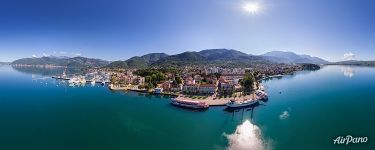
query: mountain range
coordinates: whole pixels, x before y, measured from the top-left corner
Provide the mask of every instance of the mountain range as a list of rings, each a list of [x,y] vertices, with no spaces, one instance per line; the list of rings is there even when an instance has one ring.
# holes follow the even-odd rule
[[[30,58],[25,58],[16,60],[11,63],[11,65],[47,65],[60,66],[64,66],[76,68],[91,67],[103,67],[107,66],[110,62],[104,60],[91,58],[79,57],[71,57],[73,58],[67,57],[63,57],[65,56],[60,57],[52,56],[47,56],[49,57],[45,57],[35,58],[36,57]]]
[[[274,51],[273,51],[262,55],[261,56],[266,59],[273,62],[284,63],[292,63],[296,64],[301,63],[320,64],[325,64],[329,63],[329,62],[323,59],[317,57],[313,57],[308,55],[299,55],[292,52]]]
[[[145,68],[149,67],[150,64],[154,63],[159,60],[168,56],[167,54],[163,53],[152,53],[141,56],[135,56],[127,60],[123,61],[115,61],[109,64],[107,67],[112,68]]]
[[[113,68],[143,68],[154,67],[158,68],[163,67],[178,67],[188,65],[211,65],[216,66],[231,67],[235,66],[240,67],[251,67],[257,64],[283,63],[290,64],[304,63],[321,64],[325,64],[329,62],[318,57],[314,57],[307,55],[298,55],[292,52],[273,51],[262,55],[253,55],[244,53],[236,50],[228,49],[210,49],[197,52],[193,51],[184,52],[179,54],[172,55],[168,55],[163,53],[153,53],[142,56],[136,56],[124,61],[116,61],[111,63],[106,67]],[[154,58],[151,61],[150,58]]]
[[[178,54],[173,55],[169,55],[162,53],[153,53],[138,57],[133,57],[127,60],[123,61],[116,61],[111,63],[106,67],[113,68],[119,68],[123,67],[136,68],[145,68],[149,67],[158,68],[171,68],[184,66],[189,65],[206,65],[224,66],[228,67],[230,66],[249,67],[254,64],[263,63],[270,63],[269,61],[265,60],[258,56],[249,55],[236,50],[220,49],[211,49],[209,50],[203,50],[198,52],[192,51],[185,52]]]
[[[262,55],[253,55],[230,49],[206,49],[208,50],[197,51],[189,51],[173,55],[169,55],[164,53],[152,53],[141,56],[135,56],[123,61],[115,61],[111,62],[103,60],[83,57],[75,57],[71,58],[65,57],[53,57],[55,56],[36,58],[25,58],[17,60],[11,63],[12,65],[16,64],[39,65],[43,65],[47,64],[60,66],[77,67],[96,67],[119,68],[147,68],[151,67],[156,68],[168,68],[179,67],[189,65],[207,65],[227,67],[251,67],[258,64],[271,64],[275,63],[296,64],[300,63],[323,64],[329,63],[329,62],[320,58],[307,55],[299,55],[292,52],[273,51]]]

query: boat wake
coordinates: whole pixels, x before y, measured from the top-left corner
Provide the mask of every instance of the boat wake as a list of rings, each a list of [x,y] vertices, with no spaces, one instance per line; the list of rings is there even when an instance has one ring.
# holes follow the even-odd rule
[[[282,120],[289,118],[289,116],[290,116],[288,111],[285,111],[283,112],[279,115],[279,118]]]
[[[245,121],[245,122],[238,126],[237,127],[236,131],[232,134],[228,135],[224,135],[228,138],[229,143],[228,150],[263,150],[267,149],[267,146],[263,139],[261,135],[261,131],[258,126],[257,126],[253,124],[248,120]]]

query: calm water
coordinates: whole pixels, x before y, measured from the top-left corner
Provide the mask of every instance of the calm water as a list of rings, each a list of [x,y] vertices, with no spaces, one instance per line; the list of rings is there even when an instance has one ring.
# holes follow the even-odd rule
[[[208,111],[198,112],[177,108],[170,105],[167,97],[150,96],[134,93],[112,92],[100,85],[80,87],[70,87],[63,83],[43,76],[34,71],[17,71],[8,66],[0,66],[0,150],[22,150],[26,149],[45,150],[60,150],[73,149],[81,150],[96,149],[100,150],[151,149],[155,150],[174,149],[241,149],[245,148],[254,149],[330,149],[374,149],[375,125],[375,68],[333,66],[329,66],[314,72],[301,72],[295,75],[268,81],[264,83],[270,97],[267,103],[252,110],[241,110],[234,112],[224,111],[224,107],[211,107]],[[367,136],[369,140],[367,144],[333,145],[333,138],[346,135],[359,136]]]

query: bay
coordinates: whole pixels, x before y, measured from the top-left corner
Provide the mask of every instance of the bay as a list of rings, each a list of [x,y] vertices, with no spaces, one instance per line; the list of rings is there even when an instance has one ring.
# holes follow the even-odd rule
[[[89,85],[78,87],[70,87],[66,83],[52,79],[48,75],[48,71],[29,71],[28,69],[18,70],[8,66],[0,66],[0,149],[14,150],[23,149],[47,150],[70,149],[74,150],[109,149],[113,150],[134,149],[237,149],[364,149],[374,149],[373,139],[375,135],[375,120],[373,116],[375,103],[375,68],[346,66],[326,66],[317,71],[303,71],[291,76],[285,76],[280,79],[272,79],[263,83],[269,94],[269,101],[253,109],[244,109],[236,111],[226,111],[224,107],[211,107],[206,111],[195,111],[174,107],[169,104],[170,97],[157,96],[128,92],[112,92],[106,86],[96,85]],[[332,144],[334,138],[346,135],[359,136],[366,136],[370,140],[366,143],[345,145]]]

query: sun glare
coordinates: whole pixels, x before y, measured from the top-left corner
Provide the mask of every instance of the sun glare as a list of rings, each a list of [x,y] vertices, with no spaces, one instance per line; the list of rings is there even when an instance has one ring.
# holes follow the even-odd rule
[[[245,5],[244,3],[243,9],[247,12],[251,14],[254,14],[258,12],[259,10],[259,5],[256,3],[246,3]]]

